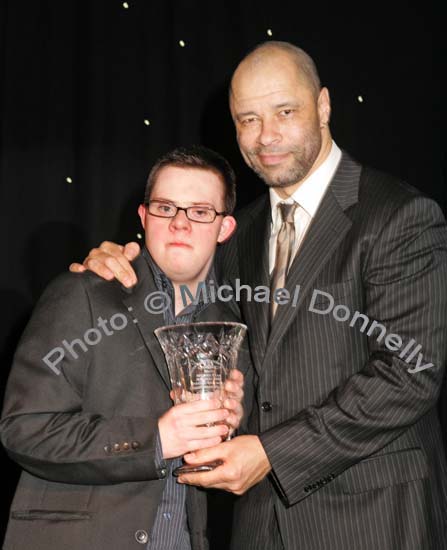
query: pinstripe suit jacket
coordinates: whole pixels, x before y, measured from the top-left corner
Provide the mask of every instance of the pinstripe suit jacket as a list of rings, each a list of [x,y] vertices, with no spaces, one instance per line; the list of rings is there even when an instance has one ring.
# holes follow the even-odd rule
[[[269,327],[269,304],[246,300],[246,291],[241,290],[241,310],[249,329],[250,345],[257,378],[256,402],[249,421],[251,433],[258,433],[272,465],[272,474],[239,499],[233,529],[233,548],[239,550],[284,548],[288,550],[441,550],[446,548],[447,472],[436,408],[447,353],[447,234],[444,217],[435,203],[415,190],[383,174],[360,166],[344,153],[342,160],[288,274],[287,287],[291,294],[300,286],[294,305],[279,306],[273,325]],[[237,236],[222,250],[220,261],[226,275],[252,287],[269,284],[268,243],[271,216],[268,194],[240,212]],[[411,374],[419,356],[409,361],[410,350],[399,358],[410,339],[421,345],[422,364],[431,363],[435,366]],[[361,317],[350,327],[355,311],[383,324],[387,333],[379,339],[379,328],[368,336]]]

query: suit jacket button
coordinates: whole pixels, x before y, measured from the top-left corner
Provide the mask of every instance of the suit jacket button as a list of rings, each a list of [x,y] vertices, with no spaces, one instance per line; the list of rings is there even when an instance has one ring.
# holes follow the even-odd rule
[[[161,470],[160,468],[159,474],[161,478],[165,478],[167,474],[167,470],[166,468],[162,468]]]
[[[113,449],[115,452],[119,452],[121,449],[121,448],[119,444],[120,443],[116,443],[113,445]]]
[[[128,442],[124,442],[123,445],[123,449],[125,450],[129,450],[130,446]]]
[[[140,447],[140,443],[137,441],[132,441],[131,445],[132,449],[136,450],[137,449]]]
[[[111,453],[112,449],[112,446],[108,444],[104,446],[104,451],[107,453]]]
[[[272,406],[270,402],[266,401],[262,403],[261,408],[263,412],[270,412],[272,410]]]
[[[135,533],[135,538],[138,543],[143,544],[147,543],[149,539],[148,534],[145,530],[137,530]]]

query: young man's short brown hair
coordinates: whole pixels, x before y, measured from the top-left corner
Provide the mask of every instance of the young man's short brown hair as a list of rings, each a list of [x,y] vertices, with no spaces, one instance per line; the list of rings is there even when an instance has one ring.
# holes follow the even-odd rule
[[[231,214],[235,208],[236,198],[236,176],[231,166],[225,158],[216,152],[203,146],[194,145],[189,147],[179,147],[161,156],[152,167],[147,180],[144,199],[145,205],[149,202],[151,193],[157,179],[159,172],[165,167],[170,166],[174,166],[182,168],[192,168],[208,170],[219,176],[224,186],[224,206],[226,214]]]

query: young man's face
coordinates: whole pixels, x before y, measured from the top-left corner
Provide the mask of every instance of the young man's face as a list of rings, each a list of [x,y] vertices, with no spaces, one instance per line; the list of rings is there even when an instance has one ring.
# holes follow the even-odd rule
[[[152,257],[160,268],[174,284],[182,284],[193,285],[205,279],[212,262],[217,244],[229,238],[237,225],[233,216],[217,216],[212,223],[201,223],[189,220],[185,211],[179,210],[174,218],[161,218],[149,214],[145,205],[140,205],[138,212],[145,231],[145,243]],[[167,166],[160,171],[150,197],[151,201],[165,201],[180,207],[197,206],[212,207],[218,212],[224,211],[224,185],[218,175],[210,170],[185,167]]]

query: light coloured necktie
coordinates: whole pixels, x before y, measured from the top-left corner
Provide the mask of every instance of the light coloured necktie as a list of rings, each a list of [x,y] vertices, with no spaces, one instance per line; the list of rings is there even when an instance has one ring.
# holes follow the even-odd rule
[[[287,273],[289,268],[295,241],[295,231],[294,216],[298,203],[288,204],[279,202],[278,207],[282,219],[282,223],[277,238],[275,266],[272,273],[271,282],[271,292],[270,296],[271,312],[271,319],[274,318],[278,304],[273,299],[275,289],[284,288]]]

